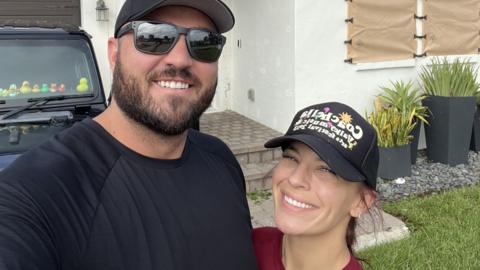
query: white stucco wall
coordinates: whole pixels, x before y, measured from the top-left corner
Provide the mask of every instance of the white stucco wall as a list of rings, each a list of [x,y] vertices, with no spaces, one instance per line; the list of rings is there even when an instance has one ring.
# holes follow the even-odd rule
[[[236,111],[248,117],[256,120],[268,126],[283,130],[287,128],[285,124],[287,120],[294,111],[295,107],[295,76],[295,48],[295,24],[294,1],[288,0],[244,0],[242,1],[233,1],[232,9],[236,17],[236,24],[232,34],[234,46],[232,50],[233,58],[233,76],[231,89],[231,108]],[[248,100],[248,89],[255,90],[255,101]]]
[[[109,10],[109,21],[96,21],[96,1],[92,0],[81,0],[81,14],[82,28],[88,32],[92,37],[92,41],[99,66],[103,84],[107,98],[110,92],[111,80],[111,75],[108,63],[107,50],[107,46],[108,38],[113,35],[116,16],[124,0],[104,0]]]
[[[270,0],[247,0],[234,2],[232,8],[238,20],[232,35],[236,40],[241,40],[242,47],[233,46],[233,74],[230,105],[232,109],[257,121],[282,132],[287,129],[295,112],[311,104],[330,101],[338,101],[348,104],[363,114],[371,108],[375,94],[379,93],[378,86],[388,84],[389,80],[403,80],[416,79],[417,72],[414,60],[385,64],[386,68],[363,69],[357,66],[344,63],[346,56],[344,41],[346,37],[346,28],[344,20],[346,16],[346,3],[342,1],[330,1],[304,0],[298,1],[282,0],[278,1]],[[248,89],[255,89],[255,102],[248,100],[247,95]]]
[[[217,88],[216,94],[211,106],[207,112],[216,112],[221,111],[232,108],[231,99],[232,82],[233,74],[233,51],[235,43],[234,37],[232,35],[232,31],[224,34],[227,38],[227,42],[223,49],[221,57],[219,61],[219,72]],[[223,0],[228,6],[232,6],[232,0]]]
[[[401,80],[416,79],[416,70],[414,66],[401,68],[388,68],[368,70],[358,70],[354,65],[343,63],[346,56],[346,50],[343,42],[346,38],[346,28],[344,20],[346,16],[346,3],[342,1],[336,1],[322,2],[314,0],[295,1],[296,25],[296,52],[295,81],[296,111],[310,104],[328,101],[338,101],[348,104],[363,114],[366,109],[371,109],[374,96],[379,93],[378,86],[388,84],[390,80]]]

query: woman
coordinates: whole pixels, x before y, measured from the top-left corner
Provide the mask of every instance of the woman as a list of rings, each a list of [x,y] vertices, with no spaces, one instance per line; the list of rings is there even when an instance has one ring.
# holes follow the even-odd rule
[[[290,127],[285,135],[271,140],[264,145],[268,148],[282,147],[283,157],[273,171],[272,182],[276,228],[258,228],[254,230],[253,237],[258,263],[261,270],[343,269],[347,270],[362,269],[361,265],[353,255],[354,230],[357,217],[368,211],[376,198],[375,188],[378,163],[378,150],[375,130],[355,110],[341,103],[325,103],[311,106],[299,111],[294,118]]]

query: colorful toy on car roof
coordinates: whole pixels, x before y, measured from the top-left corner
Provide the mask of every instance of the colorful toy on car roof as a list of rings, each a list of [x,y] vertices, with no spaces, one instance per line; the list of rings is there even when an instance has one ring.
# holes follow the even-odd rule
[[[51,89],[49,89],[51,93],[53,93],[57,92],[57,84],[55,83],[51,83],[50,88]]]
[[[88,79],[84,77],[82,77],[79,82],[79,83],[76,88],[77,91],[80,92],[85,92],[89,90],[88,81]]]
[[[38,84],[34,84],[33,88],[32,89],[32,93],[40,93],[41,92],[40,87]]]
[[[24,81],[22,84],[22,86],[20,88],[20,92],[23,94],[27,94],[31,93],[32,89],[28,81]]]
[[[49,88],[47,84],[45,83],[43,84],[42,85],[42,86],[40,90],[42,93],[47,93],[49,92]]]
[[[9,95],[10,97],[14,97],[18,95],[18,91],[17,86],[16,84],[11,84],[9,87]]]

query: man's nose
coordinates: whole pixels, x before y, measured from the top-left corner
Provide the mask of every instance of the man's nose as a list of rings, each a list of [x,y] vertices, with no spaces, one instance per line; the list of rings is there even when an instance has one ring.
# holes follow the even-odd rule
[[[175,66],[178,69],[183,69],[192,65],[194,60],[189,53],[185,35],[180,35],[179,39],[177,41],[172,49],[165,55],[164,60],[166,64]]]

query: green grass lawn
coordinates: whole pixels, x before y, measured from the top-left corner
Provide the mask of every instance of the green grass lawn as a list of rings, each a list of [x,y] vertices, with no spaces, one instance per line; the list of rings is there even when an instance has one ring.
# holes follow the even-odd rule
[[[457,269],[480,269],[480,185],[464,188],[424,197],[414,197],[397,202],[388,203],[382,206],[385,211],[400,218],[404,221],[411,232],[410,236],[402,240],[389,243],[368,249],[359,253],[360,257],[367,259],[371,266],[365,265],[365,269],[372,269],[376,270],[383,269],[419,269],[423,270],[434,269],[446,269],[450,270]]]

